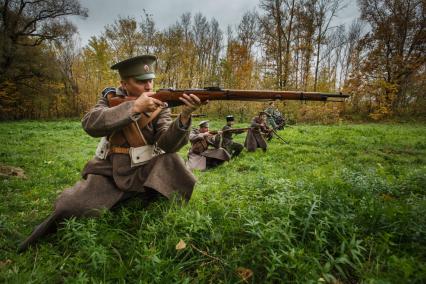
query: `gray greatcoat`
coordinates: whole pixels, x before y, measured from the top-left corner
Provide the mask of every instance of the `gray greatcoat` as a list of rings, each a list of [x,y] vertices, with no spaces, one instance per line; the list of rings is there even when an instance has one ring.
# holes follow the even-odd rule
[[[229,153],[225,149],[220,147],[221,145],[221,139],[222,139],[220,135],[210,136],[204,136],[204,133],[200,133],[198,129],[193,129],[189,135],[189,139],[192,145],[189,151],[188,156],[188,160],[187,164],[189,169],[193,170],[194,169],[204,170],[210,167],[216,166],[226,161],[229,161],[231,157]],[[203,141],[202,145],[204,145],[201,150],[195,151],[196,145],[200,147],[201,141]],[[210,149],[208,147],[209,145],[215,147]]]
[[[248,130],[246,138],[244,145],[247,149],[247,151],[252,152],[256,150],[257,148],[261,148],[265,151],[267,148],[267,143],[264,138],[262,134],[268,131],[268,127],[266,125],[264,121],[263,121],[258,117],[254,117],[252,120],[251,125],[251,129]]]
[[[20,245],[20,251],[24,250],[33,242],[51,230],[60,220],[73,216],[96,216],[104,209],[109,209],[122,200],[132,192],[143,194],[148,191],[155,190],[168,198],[175,194],[187,201],[190,199],[196,180],[192,173],[186,168],[183,159],[175,153],[182,147],[188,143],[189,133],[189,127],[184,128],[180,123],[179,118],[172,122],[169,109],[163,109],[146,127],[141,130],[147,142],[151,145],[155,144],[166,153],[154,157],[147,164],[131,167],[129,154],[121,154],[115,153],[108,155],[106,159],[94,158],[87,163],[82,174],[83,179],[61,193],[55,202],[54,211],[44,222],[40,224],[26,240]],[[133,102],[124,102],[117,106],[109,108],[107,99],[102,96],[96,105],[82,118],[82,126],[87,133],[94,137],[110,136],[140,117],[131,113]],[[125,139],[122,144],[113,146],[129,147]]]

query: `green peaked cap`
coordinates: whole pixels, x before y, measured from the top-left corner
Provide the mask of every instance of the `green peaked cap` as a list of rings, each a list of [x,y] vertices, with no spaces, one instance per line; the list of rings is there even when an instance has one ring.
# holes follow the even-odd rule
[[[199,125],[200,128],[207,127],[209,127],[209,120],[204,120],[200,122]]]
[[[125,60],[117,63],[112,66],[111,65],[111,69],[118,70],[119,74],[122,79],[130,78],[132,77],[138,80],[146,80],[155,78],[154,69],[153,65],[157,59],[156,56],[150,55],[142,55],[131,58]]]

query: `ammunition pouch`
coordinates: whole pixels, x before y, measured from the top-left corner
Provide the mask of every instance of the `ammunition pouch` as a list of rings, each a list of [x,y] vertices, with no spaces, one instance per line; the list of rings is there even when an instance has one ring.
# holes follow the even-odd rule
[[[102,137],[99,143],[95,152],[95,156],[100,159],[105,160],[107,157],[109,153],[110,148],[110,144],[106,137]]]
[[[165,153],[164,151],[159,148],[155,145],[144,145],[146,146],[136,147],[131,147],[129,148],[129,152],[131,163],[131,167],[134,167],[142,165],[147,163],[153,158],[161,154]]]
[[[193,143],[191,148],[192,152],[198,155],[199,155],[203,152],[208,149],[208,144],[206,140],[205,139],[201,139]]]

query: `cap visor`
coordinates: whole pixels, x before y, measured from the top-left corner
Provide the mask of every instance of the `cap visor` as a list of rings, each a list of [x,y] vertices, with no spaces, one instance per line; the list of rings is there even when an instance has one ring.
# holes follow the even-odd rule
[[[155,78],[155,74],[151,73],[149,74],[145,74],[133,77],[137,80],[146,80],[153,79]]]

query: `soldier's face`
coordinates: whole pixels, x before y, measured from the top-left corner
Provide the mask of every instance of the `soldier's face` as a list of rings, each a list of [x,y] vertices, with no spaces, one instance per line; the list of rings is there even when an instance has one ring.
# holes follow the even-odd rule
[[[209,127],[200,127],[199,131],[201,132],[199,133],[204,133],[209,131]]]
[[[153,79],[145,80],[137,80],[133,78],[129,78],[121,81],[122,87],[127,91],[128,95],[133,96],[138,96],[142,94],[144,92],[151,92],[153,89]]]

